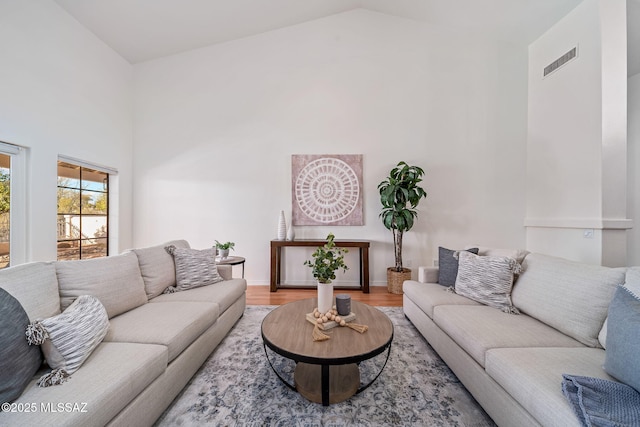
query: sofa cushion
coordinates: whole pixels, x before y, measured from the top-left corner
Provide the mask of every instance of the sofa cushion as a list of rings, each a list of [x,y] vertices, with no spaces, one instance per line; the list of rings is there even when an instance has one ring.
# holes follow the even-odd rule
[[[625,281],[624,286],[630,290],[636,295],[640,295],[640,267],[632,267],[627,269],[625,277]],[[599,343],[602,347],[606,349],[606,340],[607,334],[608,320],[606,319],[599,333],[598,338]]]
[[[604,368],[606,372],[618,380],[632,387],[640,393],[640,297],[625,287],[619,286],[615,293],[609,309],[606,358]]]
[[[157,378],[164,373],[167,366],[167,350],[166,346],[129,343],[108,343],[102,342],[86,361],[82,368],[76,372],[71,380],[59,387],[40,388],[35,385],[36,379],[32,381],[23,394],[16,402],[27,404],[36,403],[38,411],[34,412],[15,412],[3,413],[0,417],[2,425],[15,426],[103,426],[107,424]],[[57,407],[59,403],[72,405],[71,410]],[[43,411],[41,405],[51,409]]]
[[[598,335],[607,314],[607,310],[617,285],[625,281],[625,268],[611,268],[586,264],[540,254],[529,254],[523,264],[523,270],[512,291],[512,299],[515,306],[525,313],[557,329],[591,347],[599,347]]]
[[[488,350],[495,348],[518,347],[583,347],[579,342],[567,336],[535,319],[525,315],[513,316],[487,306],[446,306],[442,305],[434,308],[434,322],[461,347],[482,366],[485,366],[485,355]]]
[[[578,420],[563,394],[561,386],[563,374],[568,374],[611,379],[602,368],[605,356],[605,350],[583,347],[577,348],[504,348],[488,350],[486,358],[486,372],[500,385],[521,405],[543,425],[556,426],[580,426]]]
[[[189,248],[190,246],[186,240],[175,240],[156,246],[131,250],[137,255],[140,270],[145,284],[145,289],[148,299],[161,295],[166,288],[176,285],[176,275],[174,259],[165,249],[166,246],[172,245],[178,248]]]
[[[55,263],[61,300],[61,310],[66,309],[79,295],[92,295],[99,299],[105,307],[110,318],[146,303],[147,299],[143,281],[138,264],[138,259],[135,253],[130,252],[120,255],[86,260],[70,261],[59,261]]]
[[[161,302],[153,304],[149,303],[111,319],[111,326],[104,340],[108,342],[127,342],[164,345],[168,347],[168,357],[169,363],[203,333],[207,329],[215,323],[219,315],[219,308],[217,304],[205,302]]]
[[[438,283],[443,286],[454,286],[458,272],[459,266],[459,260],[453,255],[456,251],[441,247],[439,247],[438,264]],[[474,254],[478,254],[478,248],[471,248],[465,250]]]
[[[511,291],[515,274],[519,273],[521,266],[515,259],[507,257],[485,256],[478,256],[465,251],[459,251],[455,255],[459,260],[459,268],[455,286],[456,293],[492,307],[500,309],[508,313],[518,314],[518,310],[514,307],[511,301]]]
[[[6,269],[0,270],[0,286],[17,299],[23,307],[31,321],[41,318],[50,317],[60,313],[60,298],[58,289],[58,285],[54,263],[50,262],[34,262],[11,267]]]
[[[481,304],[470,299],[454,293],[448,292],[446,288],[434,283],[422,283],[414,281],[405,281],[403,284],[404,297],[411,299],[415,304],[431,318],[433,319],[433,313],[434,307],[441,305],[479,305]]]
[[[105,308],[96,297],[89,295],[84,295],[79,297],[62,313],[53,317],[36,321],[27,327],[27,339],[30,344],[41,345],[47,363],[54,371],[44,375],[39,380],[38,385],[42,387],[64,383],[69,375],[73,374],[83,363],[100,343],[109,329],[109,320]]]
[[[232,279],[220,282],[210,286],[199,287],[181,292],[170,293],[161,295],[151,300],[150,303],[163,302],[184,301],[203,302],[218,303],[220,313],[225,312],[238,298],[242,297],[246,290],[246,279]]]
[[[182,291],[202,286],[206,286],[214,284],[223,280],[219,274],[215,260],[215,249],[211,248],[202,250],[178,248],[172,245],[170,245],[165,248],[174,258],[176,269],[176,285],[177,291]]]
[[[0,288],[0,403],[11,402],[20,396],[42,363],[42,355],[40,349],[36,346],[30,346],[25,337],[25,329],[29,323],[29,319],[24,309],[18,301],[4,289]]]

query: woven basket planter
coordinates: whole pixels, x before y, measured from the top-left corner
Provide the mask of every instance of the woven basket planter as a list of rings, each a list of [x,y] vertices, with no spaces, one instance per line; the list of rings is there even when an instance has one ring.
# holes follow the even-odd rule
[[[403,290],[402,285],[405,280],[411,280],[411,269],[403,268],[403,272],[398,272],[392,267],[387,268],[387,282],[388,292],[394,294],[403,294]]]

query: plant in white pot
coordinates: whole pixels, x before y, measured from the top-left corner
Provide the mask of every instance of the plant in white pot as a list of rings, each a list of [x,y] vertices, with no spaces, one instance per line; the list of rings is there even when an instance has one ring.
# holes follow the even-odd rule
[[[221,259],[225,259],[228,257],[229,253],[230,250],[234,250],[235,243],[233,242],[228,242],[222,243],[216,240],[215,248],[216,248]]]
[[[378,185],[382,207],[380,216],[385,227],[393,232],[394,244],[395,266],[387,269],[388,292],[402,294],[402,282],[411,279],[411,269],[403,268],[402,255],[403,233],[410,230],[413,226],[418,213],[415,209],[422,198],[427,196],[425,190],[418,185],[422,180],[424,170],[417,166],[410,166],[402,160],[390,172],[388,177]]]
[[[348,253],[347,249],[337,247],[334,241],[335,237],[331,232],[327,237],[327,242],[322,246],[317,248],[312,255],[313,259],[304,261],[304,264],[312,268],[312,273],[318,284],[318,310],[322,313],[326,312],[333,307],[333,286],[332,281],[336,279],[335,272],[340,269],[345,273],[348,268],[344,261],[344,254]]]

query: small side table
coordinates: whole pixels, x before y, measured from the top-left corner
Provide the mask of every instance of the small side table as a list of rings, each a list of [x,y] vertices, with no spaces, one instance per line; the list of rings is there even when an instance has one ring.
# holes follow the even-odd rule
[[[221,260],[219,257],[216,257],[216,262],[217,264],[226,265],[236,265],[241,264],[242,266],[242,278],[244,278],[245,270],[244,263],[245,265],[245,259],[244,257],[236,256],[229,256]]]

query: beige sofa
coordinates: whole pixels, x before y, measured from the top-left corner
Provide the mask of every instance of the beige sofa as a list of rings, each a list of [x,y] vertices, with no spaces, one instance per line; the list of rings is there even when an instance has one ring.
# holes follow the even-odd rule
[[[246,304],[246,280],[231,278],[231,266],[219,266],[219,273],[225,280],[216,284],[174,293],[161,294],[167,286],[175,285],[175,266],[172,257],[163,248],[169,244],[184,248],[189,246],[186,241],[176,241],[153,247],[132,250],[120,255],[93,260],[29,263],[0,271],[0,285],[21,303],[31,321],[57,315],[79,294],[90,294],[98,297],[108,312],[110,325],[106,337],[79,369],[63,384],[42,388],[35,383],[44,371],[39,371],[24,392],[14,403],[15,412],[0,412],[0,425],[32,426],[41,425],[70,426],[151,426],[169,405],[242,315]]]
[[[521,311],[520,315],[507,314],[495,308],[486,306],[451,292],[438,284],[438,268],[420,267],[419,281],[404,281],[403,309],[405,314],[443,359],[474,397],[499,426],[580,426],[562,391],[562,373],[614,380],[602,368],[606,356],[603,346],[606,342],[604,325],[608,307],[617,285],[625,283],[627,274],[640,274],[640,268],[611,268],[583,264],[541,254],[531,253],[522,262],[523,270],[512,289],[512,302]]]

